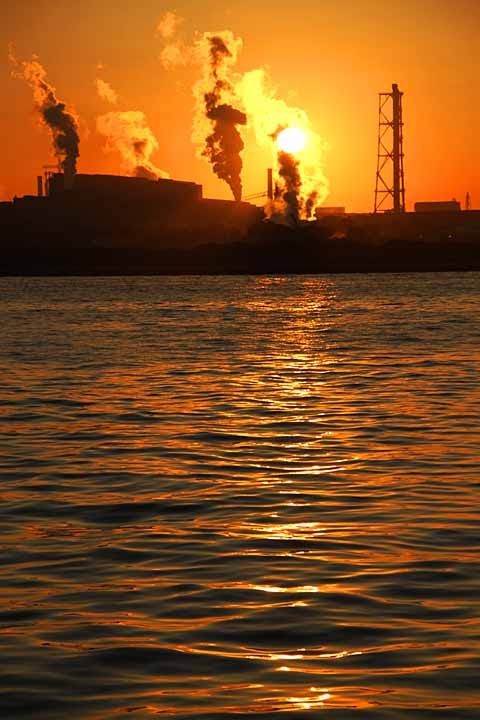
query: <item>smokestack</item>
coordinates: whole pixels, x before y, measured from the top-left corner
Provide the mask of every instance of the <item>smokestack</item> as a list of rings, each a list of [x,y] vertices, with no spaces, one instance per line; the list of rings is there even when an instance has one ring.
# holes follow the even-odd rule
[[[38,197],[43,197],[43,180],[42,176],[37,176],[37,193]]]
[[[64,184],[64,188],[68,190],[72,188],[73,186],[76,170],[75,163],[70,161],[69,158],[66,158],[63,163]]]
[[[273,169],[268,167],[267,172],[267,196],[269,200],[273,200]]]

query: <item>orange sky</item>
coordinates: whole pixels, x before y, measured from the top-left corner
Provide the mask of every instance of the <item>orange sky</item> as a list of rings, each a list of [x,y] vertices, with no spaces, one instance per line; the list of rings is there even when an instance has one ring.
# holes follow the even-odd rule
[[[155,30],[162,13],[174,9],[185,19],[181,32],[189,42],[196,32],[230,29],[245,42],[236,68],[240,73],[266,64],[280,97],[307,111],[314,129],[328,142],[324,168],[332,189],[326,204],[343,205],[350,211],[372,211],[375,179],[378,91],[389,91],[393,81],[404,91],[404,137],[407,209],[417,200],[464,198],[468,189],[474,206],[480,209],[480,143],[477,130],[480,124],[480,101],[477,89],[480,72],[479,32],[480,0],[334,0],[299,0],[295,2],[246,0],[231,5],[213,0],[206,3],[184,0],[171,4],[156,0],[81,0],[16,0],[1,8],[0,43],[3,54],[0,69],[2,155],[0,163],[0,199],[35,192],[35,178],[43,165],[52,161],[48,131],[38,126],[29,86],[11,77],[7,56],[9,41],[20,59],[29,59],[36,52],[60,98],[73,105],[81,121],[80,172],[121,173],[120,157],[103,152],[104,140],[95,130],[96,117],[112,109],[96,96],[94,82],[99,61],[105,66],[102,75],[120,94],[119,110],[143,110],[161,146],[151,159],[174,178],[202,183],[206,197],[231,197],[228,187],[214,176],[206,162],[197,158],[190,138],[193,102],[191,88],[198,75],[194,66],[166,71],[159,60],[162,44]],[[247,133],[244,157],[244,193],[248,195],[265,190],[269,152],[257,148],[252,132]]]

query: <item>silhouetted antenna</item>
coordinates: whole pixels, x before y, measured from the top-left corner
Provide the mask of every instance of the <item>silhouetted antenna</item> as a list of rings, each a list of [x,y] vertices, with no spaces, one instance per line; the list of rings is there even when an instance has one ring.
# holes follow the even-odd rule
[[[466,193],[465,206],[465,210],[471,210],[471,200],[470,193],[468,192]]]
[[[399,91],[397,84],[392,84],[392,93],[379,93],[379,118],[377,164],[374,212],[405,212],[405,201],[403,135],[402,100],[403,93]],[[388,197],[392,198],[393,207],[388,208],[383,205]]]

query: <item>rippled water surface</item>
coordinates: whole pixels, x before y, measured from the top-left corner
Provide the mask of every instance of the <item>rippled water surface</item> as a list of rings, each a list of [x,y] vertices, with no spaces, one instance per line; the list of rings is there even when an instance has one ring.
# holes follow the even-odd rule
[[[0,279],[0,460],[2,500],[0,519],[0,705],[2,718],[210,718],[319,718],[324,720],[479,719],[479,611],[480,274],[281,277],[101,278]]]

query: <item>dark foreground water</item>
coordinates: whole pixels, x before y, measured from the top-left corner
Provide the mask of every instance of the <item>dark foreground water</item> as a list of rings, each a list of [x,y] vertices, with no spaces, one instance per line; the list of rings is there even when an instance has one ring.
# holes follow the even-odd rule
[[[0,279],[0,460],[2,501],[0,513],[0,717],[45,719],[180,718],[318,718],[322,720],[479,719],[479,610],[480,274],[300,277]]]

